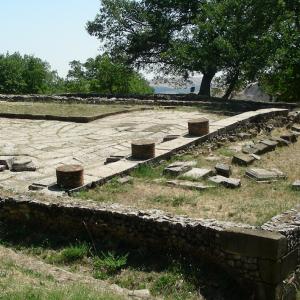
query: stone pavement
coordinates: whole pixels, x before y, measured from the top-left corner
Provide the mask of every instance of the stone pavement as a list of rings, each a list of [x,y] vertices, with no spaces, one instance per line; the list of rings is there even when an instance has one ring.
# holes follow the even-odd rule
[[[135,112],[113,116],[86,124],[82,124],[54,121],[50,121],[11,119],[0,118],[0,155],[18,156],[31,158],[38,167],[37,172],[24,172],[16,173],[8,171],[0,172],[0,186],[7,189],[14,189],[18,191],[28,190],[28,186],[33,183],[42,180],[47,184],[55,182],[55,168],[62,164],[82,164],[85,169],[85,182],[99,179],[99,171],[107,157],[111,155],[130,155],[130,141],[140,138],[152,138],[160,143],[166,135],[173,134],[181,135],[187,132],[187,121],[194,118],[205,117],[212,121],[220,120],[220,115],[202,113],[197,111],[189,112],[174,110],[167,111],[161,110],[153,111]]]

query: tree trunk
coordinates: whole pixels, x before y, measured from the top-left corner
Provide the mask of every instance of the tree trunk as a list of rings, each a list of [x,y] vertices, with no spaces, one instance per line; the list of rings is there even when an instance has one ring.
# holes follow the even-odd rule
[[[215,75],[216,72],[209,72],[207,73],[203,73],[203,76],[200,88],[199,95],[203,96],[207,96],[210,97],[211,95],[211,84],[212,80]]]
[[[239,72],[237,72],[233,77],[231,80],[229,85],[225,93],[222,98],[226,100],[228,100],[235,87],[239,77]]]

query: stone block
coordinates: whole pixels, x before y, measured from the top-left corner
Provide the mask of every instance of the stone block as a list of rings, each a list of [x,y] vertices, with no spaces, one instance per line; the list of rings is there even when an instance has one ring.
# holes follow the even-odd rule
[[[295,190],[299,190],[300,192],[300,180],[297,180],[293,183],[292,188]]]
[[[185,162],[176,162],[172,164],[171,164],[164,169],[163,174],[176,177],[191,170],[197,163],[196,161],[189,161]]]
[[[7,169],[7,166],[5,165],[0,165],[0,172],[2,172]]]
[[[278,145],[279,142],[277,141],[266,139],[264,140],[262,140],[261,143],[266,145],[270,147],[274,150],[275,150],[275,149]]]
[[[213,186],[205,185],[201,183],[197,182],[186,181],[176,180],[170,180],[172,181],[167,181],[167,183],[168,185],[182,188],[194,190],[198,190],[200,191],[212,188],[216,188]]]
[[[297,142],[297,136],[293,133],[287,133],[289,134],[282,135],[281,138],[291,143],[293,143]]]
[[[256,150],[252,153],[254,154],[261,155],[271,151],[274,151],[276,147],[277,146],[271,146],[260,142],[260,143],[254,145],[253,148]]]
[[[232,173],[231,166],[230,166],[226,164],[224,164],[218,163],[215,167],[215,168],[217,175],[220,175],[228,178],[230,177]]]
[[[180,135],[168,135],[164,137],[162,142],[165,143],[163,142],[167,142],[178,138]]]
[[[217,175],[218,176],[211,177],[210,176],[209,181],[214,182],[212,183],[220,184],[226,187],[227,188],[237,188],[241,186],[241,181],[240,179],[232,178],[228,178],[223,176]]]
[[[117,181],[117,182],[121,184],[125,184],[129,183],[133,181],[133,177],[129,176],[125,176],[125,177],[118,178]]]
[[[297,124],[293,125],[291,129],[292,131],[300,133],[300,125],[295,125]]]
[[[199,179],[205,178],[210,176],[213,175],[213,171],[211,169],[197,168],[192,168],[191,170],[183,174],[182,173],[182,177],[191,178],[196,180]]]
[[[255,157],[254,159],[252,156],[245,154],[238,154],[234,156],[232,160],[232,163],[235,164],[242,166],[247,166],[251,164],[255,161]]]
[[[36,167],[30,158],[18,158],[14,160],[11,169],[11,171],[16,172],[23,172],[27,171],[32,172],[36,171],[37,168]]]
[[[238,132],[237,137],[242,140],[251,139],[252,138],[252,134],[250,133],[239,133]]]
[[[109,156],[111,157],[106,158],[106,161],[104,163],[105,165],[108,164],[116,162],[121,160],[125,158],[125,156],[113,155]]]
[[[293,250],[293,251],[282,257],[276,261],[268,259],[265,259],[259,260],[259,271],[261,275],[261,277],[263,281],[268,283],[275,284],[280,283],[280,282],[288,277],[288,275],[295,271],[297,268],[298,249]]]
[[[271,141],[272,140],[277,142],[279,147],[288,146],[292,143],[291,142],[287,140],[277,137],[271,137]]]
[[[13,156],[0,156],[0,165],[5,165],[7,169],[11,170],[13,163],[15,159]]]
[[[247,170],[245,175],[248,177],[257,181],[263,182],[276,181],[280,179],[285,179],[286,177],[286,175],[282,172],[276,169],[272,169],[268,170],[260,168],[252,168]]]
[[[280,233],[262,230],[240,228],[234,227],[227,230],[221,234],[220,238],[220,242],[224,251],[232,253],[255,258],[268,259],[275,261],[287,254],[288,248],[288,243],[286,238]]]

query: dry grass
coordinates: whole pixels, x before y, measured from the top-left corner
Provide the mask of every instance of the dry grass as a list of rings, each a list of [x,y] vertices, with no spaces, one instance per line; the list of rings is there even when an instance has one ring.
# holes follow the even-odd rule
[[[280,148],[273,152],[263,155],[261,161],[256,161],[253,166],[264,168],[276,168],[284,172],[288,175],[288,179],[271,183],[257,183],[249,179],[244,177],[245,172],[245,168],[233,166],[233,177],[242,178],[242,187],[237,190],[228,189],[221,187],[201,192],[181,189],[182,188],[169,187],[164,184],[165,178],[161,175],[162,167],[148,169],[144,169],[141,173],[137,172],[133,183],[123,186],[114,182],[112,182],[102,187],[78,195],[83,198],[88,198],[103,202],[113,203],[115,202],[136,207],[140,209],[161,209],[170,213],[186,215],[197,218],[212,218],[229,221],[240,222],[256,225],[260,225],[267,221],[273,216],[294,207],[299,204],[300,196],[299,192],[291,190],[291,183],[297,179],[300,179],[300,140],[297,143],[288,147]],[[200,152],[194,152],[179,158],[180,160],[196,159],[199,167],[213,167],[217,163],[206,161],[204,156],[197,154]],[[215,155],[230,153],[227,147],[215,151]],[[224,155],[221,162],[230,162],[230,155]],[[160,178],[163,182],[156,182]]]
[[[72,117],[84,116],[88,117],[93,116],[110,113],[138,108],[136,106],[126,105],[104,105],[82,104],[78,104],[70,103],[72,104],[49,103],[43,103],[21,102],[0,102],[0,113],[28,114],[39,115],[67,116]]]

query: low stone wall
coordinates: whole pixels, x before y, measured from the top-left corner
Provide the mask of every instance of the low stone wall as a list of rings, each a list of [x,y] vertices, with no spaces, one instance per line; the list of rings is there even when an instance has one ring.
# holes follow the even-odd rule
[[[163,94],[151,95],[126,95],[116,94],[112,95],[104,94],[82,94],[77,94],[46,95],[10,95],[0,94],[0,101],[23,102],[23,101],[42,102],[74,103],[97,104],[116,104],[121,103],[141,105],[190,106],[205,105],[212,104],[214,108],[216,105],[238,112],[261,109],[273,107],[274,108],[280,108],[293,109],[300,106],[298,103],[272,102],[265,102],[249,100],[240,100],[236,99],[232,100],[225,100],[221,98],[212,97],[210,98],[199,96],[194,94],[178,95],[167,95]]]
[[[154,251],[165,252],[170,252],[176,255],[184,255],[195,260],[200,257],[204,257],[218,264],[252,291],[254,299],[293,299],[287,292],[285,280],[294,272],[298,264],[298,242],[292,242],[296,236],[285,235],[277,230],[273,230],[271,223],[260,228],[255,228],[248,225],[212,220],[194,219],[178,216],[165,215],[163,212],[154,210],[148,211],[141,211],[116,205],[112,206],[102,206],[90,201],[51,202],[39,201],[24,197],[17,198],[0,198],[0,221],[14,228],[25,225],[39,232],[55,234],[70,240],[87,239],[91,238],[96,241],[105,238],[121,241],[132,247],[141,246]],[[299,233],[299,226],[294,223],[295,228]],[[294,211],[297,219],[299,211]]]

